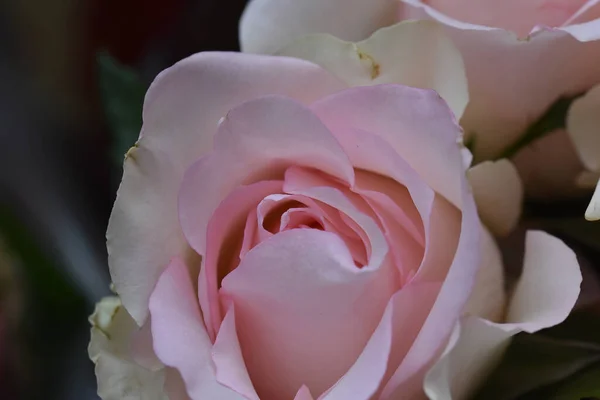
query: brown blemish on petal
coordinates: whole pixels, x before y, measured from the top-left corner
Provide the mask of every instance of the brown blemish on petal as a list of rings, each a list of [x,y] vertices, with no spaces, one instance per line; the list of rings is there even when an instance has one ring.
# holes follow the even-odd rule
[[[367,63],[370,70],[370,75],[372,80],[376,79],[380,74],[380,65],[375,61],[373,57],[363,51],[355,45],[355,50],[359,58],[362,62]]]
[[[138,142],[136,142],[126,153],[124,156],[124,159],[127,160],[131,158],[134,162],[135,160],[135,151],[138,147]]]

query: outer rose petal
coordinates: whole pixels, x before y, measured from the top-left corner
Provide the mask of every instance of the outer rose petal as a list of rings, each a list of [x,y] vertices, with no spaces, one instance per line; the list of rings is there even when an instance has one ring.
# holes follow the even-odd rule
[[[394,399],[401,395],[412,396],[421,396],[423,388],[422,383],[426,370],[436,356],[442,352],[444,344],[450,335],[456,320],[459,318],[471,292],[481,260],[480,252],[473,249],[480,249],[480,222],[478,218],[473,198],[469,192],[467,183],[462,181],[462,218],[460,236],[457,251],[435,302],[413,345],[400,365],[386,385],[382,393],[382,399]]]
[[[523,2],[519,0],[505,0],[501,2],[493,0],[481,0],[477,1],[467,0],[430,0],[426,3],[436,10],[452,16],[463,21],[468,21],[482,25],[499,27],[516,33],[521,37],[526,37],[536,25],[541,25],[555,27],[563,25],[571,17],[576,13],[585,0],[545,1],[539,1]]]
[[[506,309],[506,300],[504,274],[504,266],[501,253],[493,237],[483,225],[481,237],[482,255],[481,265],[477,273],[475,284],[472,292],[464,310],[464,314],[477,316],[495,322],[501,322],[504,317]]]
[[[487,161],[476,165],[468,171],[468,178],[472,188],[480,217],[485,226],[491,230],[495,235],[501,236],[509,234],[515,227],[521,214],[523,198],[523,187],[517,171],[510,161],[504,159],[494,162]]]
[[[598,117],[600,109],[600,84],[590,90],[582,97],[574,101],[569,111],[567,118],[567,129],[576,150],[581,160],[588,170],[596,173],[600,173],[600,144],[599,125],[600,121]],[[593,221],[600,220],[600,180],[593,195],[585,214],[586,219]]]
[[[594,191],[592,198],[585,213],[585,219],[592,221],[596,221],[600,220],[600,180],[599,180]]]
[[[314,399],[311,394],[309,389],[304,384],[299,390],[296,395],[294,399],[295,400],[314,400]]]
[[[104,400],[119,400],[123,399],[132,400],[167,400],[163,387],[164,383],[164,370],[151,371],[137,364],[130,358],[128,349],[130,336],[137,330],[137,325],[124,308],[117,297],[107,297],[97,304],[94,314],[90,318],[91,328],[91,338],[88,350],[90,359],[96,364],[95,370],[98,382],[98,395]]]
[[[278,94],[291,96],[301,102],[309,103],[343,87],[332,75],[315,65],[301,60],[282,57],[278,58],[228,53],[201,53],[181,61],[158,76],[147,93],[143,113],[144,123],[140,140],[126,155],[123,178],[111,216],[107,232],[109,263],[112,279],[125,307],[138,324],[142,325],[146,317],[149,296],[160,274],[173,255],[185,256],[190,253],[177,220],[177,202],[178,188],[186,168],[211,148],[218,121],[234,106],[244,101],[266,94]]]
[[[307,0],[303,1],[287,0],[252,0],[248,5],[240,21],[240,40],[242,50],[246,52],[272,54],[299,36],[311,33],[329,33],[346,40],[360,40],[369,35],[380,27],[393,23],[396,4],[394,0],[374,0],[367,2],[360,0]]]
[[[465,178],[463,160],[457,144],[461,136],[461,131],[446,103],[434,91],[389,84],[365,87],[352,88],[315,102],[311,108],[337,137],[342,137],[348,130],[357,129],[381,136],[403,159],[407,161],[426,183],[460,209],[462,208],[461,180]]]
[[[447,32],[461,52],[465,63],[469,85],[470,102],[461,121],[466,136],[475,136],[475,159],[486,159],[496,157],[519,137],[527,126],[537,119],[560,96],[578,94],[600,81],[600,71],[593,66],[600,64],[600,40],[586,43],[579,41],[573,31],[566,28],[540,29],[525,40],[519,40],[516,35],[505,30],[467,23],[453,19],[416,0],[403,0],[401,19],[434,19],[446,25]]]
[[[428,374],[424,384],[426,393],[433,399],[464,399],[472,392],[498,360],[513,335],[522,331],[531,333],[559,324],[568,316],[578,298],[581,275],[575,254],[561,241],[543,232],[529,231],[526,240],[526,250],[523,273],[510,302],[505,323],[494,323],[478,317],[468,317],[462,322],[459,335],[451,340],[445,352]]]
[[[196,294],[187,268],[181,259],[174,258],[170,264],[160,277],[150,299],[149,307],[152,317],[152,331],[155,351],[160,360],[167,365],[177,369],[181,374],[191,400],[202,400],[208,398],[228,400],[244,400],[243,396],[218,383],[215,376],[215,369],[211,356],[212,344],[209,339],[201,317]]]
[[[362,86],[389,83],[396,83],[414,87],[436,90],[449,104],[457,118],[461,117],[468,102],[467,82],[462,57],[451,41],[447,38],[441,25],[427,21],[409,21],[378,30],[369,38],[358,43],[347,42],[330,35],[317,34],[304,37],[283,48],[277,54],[301,58],[316,63],[331,72],[351,86]]]
[[[567,130],[575,146],[575,148],[582,162],[589,171],[600,172],[600,84],[590,90],[583,96],[573,102],[567,116]]]
[[[589,191],[582,190],[578,185],[577,177],[585,170],[576,151],[575,147],[566,130],[559,129],[547,134],[518,151],[512,160],[518,171],[522,181],[526,197],[540,199],[574,198],[586,195]]]
[[[258,396],[249,377],[242,354],[239,341],[236,330],[235,313],[235,307],[232,305],[226,315],[221,326],[213,348],[212,355],[216,368],[217,380],[222,384],[234,390],[242,395],[246,400],[259,400]]]

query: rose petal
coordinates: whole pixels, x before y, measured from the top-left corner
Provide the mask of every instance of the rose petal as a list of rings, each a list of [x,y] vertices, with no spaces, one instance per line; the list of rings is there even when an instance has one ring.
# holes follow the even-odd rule
[[[328,130],[311,111],[299,103],[288,98],[273,96],[266,96],[242,104],[231,110],[220,126],[215,142],[215,151],[188,169],[183,180],[179,202],[180,223],[190,245],[200,254],[204,254],[206,243],[206,228],[210,217],[219,204],[236,186],[261,180],[282,177],[286,167],[293,165],[305,165],[322,171],[347,182],[353,182],[353,169],[342,149]]]
[[[356,361],[338,382],[319,399],[326,400],[370,399],[377,390],[385,374],[392,346],[393,328],[393,303],[389,302],[386,308],[379,324],[371,336],[364,349]]]
[[[586,191],[577,190],[576,184],[577,176],[585,169],[571,139],[565,129],[557,129],[534,141],[530,145],[519,150],[511,160],[517,169],[524,189],[526,198],[544,200],[550,198],[557,200],[568,198],[572,199],[586,195]]]
[[[241,394],[245,399],[252,400],[259,400],[255,390],[248,374],[242,354],[236,330],[235,313],[235,308],[233,304],[225,316],[213,348],[212,356],[216,369],[216,375],[218,382],[228,387]]]
[[[499,360],[507,347],[514,332],[507,331],[488,321],[474,316],[468,316],[458,323],[446,349],[440,358],[426,375],[424,382],[424,391],[431,400],[467,399],[490,372]]]
[[[314,400],[308,388],[304,384],[299,390],[296,395],[294,399],[295,400]]]
[[[436,299],[442,283],[432,282],[411,282],[395,294],[390,301],[387,307],[392,307],[393,311],[392,320],[392,346],[386,373],[382,383],[386,384],[396,371],[413,344],[421,329]],[[381,386],[378,394],[380,394],[385,386]],[[440,331],[441,336],[446,334]],[[374,398],[381,398],[377,396]]]
[[[339,0],[325,1],[313,0],[300,2],[291,0],[252,0],[248,4],[240,22],[240,41],[242,50],[246,52],[272,54],[298,37],[311,33],[329,33],[346,40],[359,40],[369,35],[378,28],[393,23],[394,17],[395,2],[391,0],[377,0],[366,2],[359,0]]]
[[[562,26],[567,26],[573,24],[581,23],[593,20],[598,18],[600,10],[598,7],[594,7],[599,3],[599,0],[587,0],[580,7]]]
[[[592,221],[596,221],[600,220],[600,180],[599,180],[594,191],[592,198],[586,210],[585,215],[586,220]]]
[[[339,211],[343,215],[348,217],[346,221],[347,224],[353,221],[358,227],[357,232],[361,237],[370,250],[368,255],[369,257],[368,264],[363,267],[363,269],[378,269],[384,262],[388,254],[389,248],[384,236],[374,220],[358,211],[350,201],[345,197],[341,191],[328,187],[315,187],[298,190],[288,190],[288,193],[302,195],[321,202],[330,206]]]
[[[338,139],[355,165],[359,165],[353,160],[361,155],[352,155],[363,149],[350,150],[350,143],[355,144],[343,138],[354,130],[365,131],[383,138],[422,178],[426,183],[456,206],[461,208],[461,196],[460,183],[464,176],[463,162],[458,143],[461,132],[448,106],[434,91],[395,85],[379,85],[367,87],[352,88],[318,101],[311,106],[313,110]],[[373,162],[371,157],[361,156]]]
[[[525,40],[519,40],[516,35],[505,30],[462,22],[447,16],[417,0],[403,0],[403,19],[433,19],[445,24],[447,33],[458,47],[464,59],[469,87],[470,102],[461,121],[467,137],[474,137],[474,155],[477,160],[495,158],[520,137],[527,127],[540,117],[559,97],[578,94],[600,81],[600,72],[594,66],[600,63],[600,41],[581,42],[595,29],[595,35],[600,36],[600,29],[589,26],[582,32],[575,26],[560,28],[540,29]],[[599,24],[599,20],[581,25]],[[540,68],[540,65],[551,65],[553,68]],[[557,59],[569,61],[557,63]]]
[[[137,331],[137,325],[122,305],[118,297],[113,296],[104,298],[97,305],[95,311],[89,319],[92,326],[90,343],[88,349],[89,358],[94,362],[98,386],[98,395],[104,400],[119,400],[125,398],[132,393],[136,393],[139,399],[146,398],[150,400],[166,400],[164,389],[164,371],[161,367],[154,370],[144,368],[132,360],[129,354],[129,338]]]
[[[348,250],[340,238],[331,233],[313,229],[295,229],[277,234],[248,252],[240,265],[222,281],[221,298],[233,301],[236,307],[239,338],[250,376],[259,396],[266,398],[293,398],[298,388],[304,384],[314,393],[321,394],[338,380],[352,365],[361,353],[380,320],[394,287],[393,268],[387,263],[378,267],[360,269],[355,266]]]
[[[578,298],[581,279],[581,275],[575,254],[561,241],[545,233],[531,230],[527,235],[525,256],[523,272],[511,299],[505,323],[495,323],[476,317],[468,317],[462,322],[459,338],[453,337],[445,352],[428,374],[425,380],[425,391],[432,399],[467,398],[497,362],[510,342],[512,336],[522,331],[531,333],[559,324],[568,316]]]
[[[249,99],[266,94],[289,95],[306,104],[344,87],[332,75],[312,63],[290,58],[277,58],[229,53],[201,53],[181,61],[158,76],[147,93],[143,115],[143,135],[126,156],[123,178],[111,216],[107,232],[107,242],[111,275],[117,291],[129,312],[141,327],[146,317],[148,300],[158,278],[172,256],[188,254],[188,247],[177,220],[177,202],[178,188],[186,168],[210,149],[218,121],[234,106]]]
[[[524,3],[519,0],[506,0],[502,2],[491,0],[485,0],[474,2],[467,0],[455,0],[451,1],[441,0],[430,0],[426,3],[437,11],[459,20],[475,24],[502,28],[514,32],[521,38],[525,37],[533,30],[536,25],[542,25],[552,27],[558,27],[567,22],[569,18],[577,12],[584,0],[568,0],[561,3],[555,2],[549,2],[545,4],[540,2],[530,2]]]
[[[395,83],[409,86],[436,90],[449,104],[457,118],[461,117],[468,102],[467,82],[462,57],[451,41],[446,37],[442,26],[428,21],[409,21],[378,30],[368,39],[356,43],[348,42],[326,34],[314,34],[298,39],[278,52],[278,55],[290,56],[304,59],[320,65],[351,86],[360,86],[390,83]]]
[[[480,268],[477,273],[474,287],[469,299],[464,309],[464,314],[478,316],[494,322],[501,322],[504,317],[506,308],[506,301],[504,271],[503,259],[497,244],[488,230],[482,226],[481,231],[482,259]]]
[[[473,199],[468,190],[467,184],[463,181],[462,190],[463,195],[462,202],[463,206],[460,238],[454,258],[434,304],[413,345],[402,362],[385,387],[381,395],[385,398],[392,398],[401,394],[418,395],[422,392],[422,384],[426,369],[436,355],[440,353],[470,295],[481,260],[480,250],[480,224]]]
[[[568,316],[578,297],[582,278],[577,259],[573,251],[560,240],[546,233],[538,231],[528,231],[526,239],[526,248],[523,272],[513,294],[507,313],[506,321],[522,330],[530,333],[559,324]]]
[[[211,356],[212,345],[208,336],[201,317],[196,294],[187,268],[181,259],[174,258],[160,277],[151,296],[149,307],[152,318],[152,329],[155,352],[159,358],[165,365],[175,368],[180,372],[185,384],[188,393],[192,400],[211,398],[227,400],[245,400],[242,396],[218,383],[215,376],[215,371]]]
[[[142,327],[131,335],[130,351],[132,359],[138,364],[147,369],[155,371],[163,368],[164,366],[154,353],[150,318],[148,318]]]
[[[600,85],[593,88],[580,98],[573,102],[567,116],[567,131],[582,162],[588,170],[600,173]]]
[[[234,236],[236,232],[241,232],[246,217],[259,203],[262,199],[270,194],[282,192],[282,181],[262,181],[235,189],[219,206],[211,217],[207,227],[207,246],[206,255],[199,278],[199,300],[206,328],[210,338],[213,342],[222,320],[222,315],[218,299],[219,278],[237,265],[238,261],[232,243],[243,242],[242,238]],[[225,256],[228,260],[224,261]]]
[[[476,165],[468,171],[468,178],[471,185],[481,220],[495,235],[502,236],[509,234],[515,227],[521,214],[523,198],[523,187],[518,172],[512,163],[505,159],[494,162],[487,161]]]

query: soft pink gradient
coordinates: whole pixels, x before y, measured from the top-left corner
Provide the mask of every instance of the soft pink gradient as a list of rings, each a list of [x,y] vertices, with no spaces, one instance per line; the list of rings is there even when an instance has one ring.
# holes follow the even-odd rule
[[[431,19],[441,23],[463,57],[469,86],[470,101],[461,120],[467,138],[473,138],[475,161],[498,158],[512,144],[560,97],[581,94],[600,82],[600,70],[594,67],[600,62],[600,2],[596,0],[530,0],[526,1],[460,0],[402,0],[398,5],[398,21],[413,19]],[[556,149],[557,143],[569,141],[564,133],[556,140],[538,140],[514,160],[519,171],[527,180],[526,190],[528,195],[535,197],[561,197],[577,195],[575,180],[582,169],[572,150],[573,146],[567,143],[565,151]],[[560,174],[551,175],[555,168],[560,168]],[[563,156],[558,161],[555,155],[560,152]]]
[[[400,393],[422,398],[424,374],[442,352],[469,296],[479,266],[481,226],[468,185],[459,140],[461,132],[447,104],[433,91],[393,85],[334,90],[311,101],[293,95],[236,93],[240,100],[228,106],[210,128],[195,131],[189,124],[185,145],[150,135],[151,130],[169,126],[158,116],[191,112],[189,104],[182,110],[171,109],[165,97],[191,77],[178,66],[163,74],[147,99],[144,132],[136,151],[140,157],[130,169],[159,158],[169,179],[153,181],[153,192],[176,210],[178,217],[154,228],[181,233],[181,250],[170,256],[157,280],[128,281],[133,271],[119,276],[128,278],[118,286],[135,311],[148,292],[150,319],[134,340],[140,348],[153,347],[157,360],[138,349],[135,356],[150,368],[158,361],[179,374],[167,374],[165,386],[185,388],[190,399],[259,399],[338,400],[394,399]],[[205,71],[216,59],[208,55],[185,62],[191,70]],[[214,96],[217,102],[225,94],[203,91],[196,96]],[[168,217],[148,214],[149,224]],[[275,57],[271,72],[277,76],[280,60]],[[155,252],[164,243],[154,240]],[[181,115],[191,124],[196,117]],[[308,64],[298,61],[300,73]],[[231,62],[244,62],[233,55]],[[200,145],[205,151],[190,151]],[[247,56],[251,65],[256,56]],[[336,86],[332,77],[328,87]]]

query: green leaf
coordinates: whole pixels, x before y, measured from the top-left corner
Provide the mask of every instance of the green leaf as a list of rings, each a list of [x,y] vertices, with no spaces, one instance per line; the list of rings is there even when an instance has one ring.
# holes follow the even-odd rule
[[[547,111],[522,134],[517,141],[504,150],[498,159],[505,158],[511,158],[520,150],[545,135],[555,130],[566,126],[566,116],[572,102],[582,95],[578,95],[571,97],[564,97],[559,99],[549,107]]]
[[[561,340],[539,334],[531,334],[521,333],[515,337],[500,364],[488,379],[473,399],[478,400],[507,400],[519,398],[533,390],[561,381],[579,371],[600,360],[600,346],[581,342],[574,342]],[[541,400],[547,397],[536,397]],[[525,397],[529,400],[535,397]]]
[[[120,64],[106,52],[101,52],[97,56],[101,97],[109,126],[113,134],[112,156],[117,165],[122,166],[123,158],[128,149],[134,145],[139,135],[142,124],[142,108],[147,87],[133,69]]]

